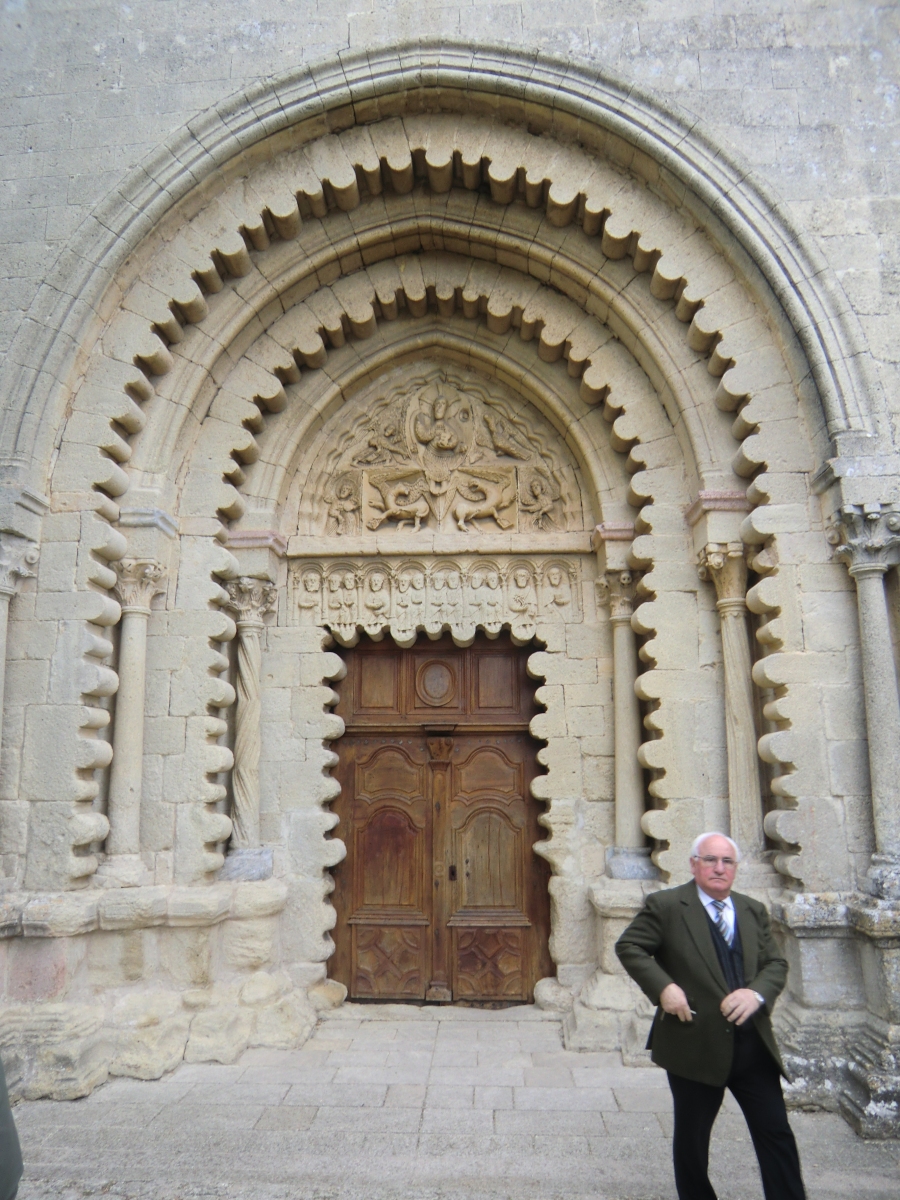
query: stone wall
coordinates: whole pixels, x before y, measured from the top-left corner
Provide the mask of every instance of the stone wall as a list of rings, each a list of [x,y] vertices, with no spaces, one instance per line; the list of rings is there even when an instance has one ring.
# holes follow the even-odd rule
[[[533,646],[543,774],[532,787],[548,836],[556,975],[538,985],[539,1002],[565,1010],[568,1044],[639,1052],[647,1007],[618,969],[610,945],[648,888],[685,878],[690,842],[703,828],[729,826],[745,847],[744,886],[770,901],[794,969],[781,1021],[801,1103],[839,1104],[866,1133],[890,1131],[897,1106],[896,931],[900,844],[895,767],[900,728],[887,579],[900,554],[892,409],[895,385],[882,323],[892,316],[888,202],[891,134],[875,107],[892,99],[891,14],[799,7],[762,16],[688,10],[676,20],[594,4],[592,26],[539,27],[521,6],[415,10],[416,32],[511,39],[506,49],[406,42],[413,8],[298,20],[293,6],[247,24],[227,6],[188,15],[154,6],[7,9],[1,20],[22,53],[9,77],[12,273],[4,420],[2,628],[7,640],[0,820],[4,907],[2,1045],[22,1045],[12,1078],[25,1095],[82,1095],[111,1072],[157,1077],[182,1056],[229,1061],[246,1045],[294,1045],[308,1034],[315,1006],[340,1002],[342,989],[325,981],[334,918],[329,871],[345,853],[333,830],[336,644],[390,632],[400,645],[447,628],[463,644],[480,628]],[[352,53],[377,23],[378,49]],[[550,46],[582,60],[533,57]],[[22,74],[38,41],[49,52]],[[868,132],[861,161],[853,129]]]

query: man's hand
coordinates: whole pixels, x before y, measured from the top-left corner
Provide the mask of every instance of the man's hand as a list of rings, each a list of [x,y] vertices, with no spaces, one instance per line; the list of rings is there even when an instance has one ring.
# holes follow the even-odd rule
[[[734,991],[724,998],[720,1006],[721,1011],[728,1021],[742,1025],[755,1013],[760,1009],[761,1005],[754,991],[747,988],[742,988]]]
[[[673,982],[666,986],[660,994],[659,1005],[665,1012],[677,1016],[681,1022],[692,1022],[692,1013],[686,996],[682,988]]]

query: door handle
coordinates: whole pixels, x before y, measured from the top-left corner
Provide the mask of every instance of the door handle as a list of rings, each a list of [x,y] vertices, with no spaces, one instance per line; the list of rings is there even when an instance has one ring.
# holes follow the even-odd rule
[[[454,882],[457,881],[457,869],[455,864],[449,866],[448,876],[449,880]]]

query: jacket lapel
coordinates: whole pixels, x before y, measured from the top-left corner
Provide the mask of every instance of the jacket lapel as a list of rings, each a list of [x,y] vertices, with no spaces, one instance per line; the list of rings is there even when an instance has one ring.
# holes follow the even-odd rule
[[[749,981],[755,978],[757,972],[759,947],[755,920],[752,915],[743,895],[732,893],[731,898],[734,904],[736,920],[741,933],[741,942],[744,964],[744,978]]]
[[[712,940],[707,917],[702,903],[697,892],[696,886],[693,882],[686,885],[682,900],[684,920],[693,941],[717,988],[725,995],[728,991],[727,982],[718,960]]]

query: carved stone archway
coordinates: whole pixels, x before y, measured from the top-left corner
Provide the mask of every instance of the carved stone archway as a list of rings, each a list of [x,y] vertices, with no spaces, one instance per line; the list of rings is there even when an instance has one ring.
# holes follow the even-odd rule
[[[90,1062],[70,1090],[87,1091],[106,1070],[157,1076],[180,1056],[228,1059],[246,1045],[297,1042],[312,1019],[309,1005],[337,999],[324,980],[332,918],[329,871],[344,851],[332,837],[334,680],[343,668],[329,643],[389,631],[398,641],[448,628],[458,640],[500,626],[544,646],[528,659],[545,711],[531,723],[546,771],[533,790],[546,804],[556,972],[540,996],[568,1012],[569,1044],[638,1046],[644,1013],[610,958],[614,932],[656,879],[679,880],[693,836],[734,819],[753,841],[752,884],[782,902],[785,929],[801,929],[805,910],[793,893],[852,889],[873,848],[893,854],[892,832],[853,807],[856,842],[846,836],[848,803],[823,784],[835,724],[810,715],[822,702],[819,604],[841,605],[853,641],[852,585],[832,560],[808,477],[833,453],[866,457],[873,430],[847,319],[784,216],[727,159],[633,90],[557,63],[475,58],[424,49],[286,79],[178,138],[133,186],[130,212],[99,213],[76,247],[105,222],[91,270],[76,288],[92,319],[59,313],[52,345],[36,336],[13,357],[23,365],[13,459],[27,461],[10,504],[10,532],[43,545],[34,606],[12,605],[10,632],[55,682],[10,686],[5,716],[23,729],[24,762],[2,847],[17,887],[9,924],[60,945],[86,938],[85,966],[64,966],[65,1010],[50,1015]],[[800,988],[788,1012],[809,1098],[823,1098],[826,1057],[844,1047],[844,1028],[827,1026]],[[859,718],[853,661],[829,662],[837,707],[850,725]],[[131,572],[148,584],[113,641]],[[57,1067],[33,1067],[32,1094],[60,1091]],[[880,944],[860,917],[859,945],[888,972]],[[847,937],[819,943],[846,976]],[[854,474],[837,461],[818,476],[822,489]],[[136,977],[125,947],[151,943]],[[198,988],[209,991],[202,1012],[180,1007]],[[143,704],[144,744],[126,734]],[[843,495],[845,531],[862,497]],[[867,1004],[858,972],[847,1003]],[[757,641],[747,654],[748,609],[754,614]],[[871,1021],[876,1044],[894,1016]],[[748,669],[765,707],[757,717]]]

